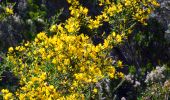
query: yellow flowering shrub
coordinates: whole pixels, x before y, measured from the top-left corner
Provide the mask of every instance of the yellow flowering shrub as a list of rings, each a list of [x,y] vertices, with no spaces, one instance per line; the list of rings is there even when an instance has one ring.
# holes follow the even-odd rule
[[[104,21],[105,22],[110,24],[112,26],[107,28],[112,28],[110,29],[120,35],[117,38],[120,36],[122,37],[122,40],[127,34],[131,33],[134,27],[137,22],[141,22],[142,24],[146,25],[146,21],[149,17],[149,13],[150,15],[154,9],[159,6],[159,5],[156,0],[114,0],[116,1],[110,0],[98,0],[96,1],[98,4],[102,9],[99,13],[101,13],[95,16],[91,16],[90,17],[89,12],[91,10],[84,6],[83,8],[82,4],[78,1],[80,0],[67,0],[70,5],[69,9],[70,11],[70,16],[66,21],[64,24],[67,26],[65,27],[69,33],[78,33],[81,28],[81,27],[85,27],[91,30],[92,34],[94,34],[93,32],[99,29],[100,26],[103,26]],[[100,33],[96,34],[99,35],[99,34]]]
[[[119,72],[115,71],[117,67],[122,67],[122,65],[118,63],[113,66],[113,60],[110,56],[109,50],[111,50],[113,41],[111,41],[114,37],[108,36],[104,43],[105,44],[100,44],[95,47],[89,37],[82,34],[80,35],[70,35],[63,33],[59,33],[51,37],[47,36],[46,32],[40,32],[37,36],[33,42],[28,42],[20,46],[14,48],[10,46],[8,54],[6,61],[10,62],[10,66],[15,74],[16,76],[20,77],[20,83],[21,87],[17,90],[14,97],[21,99],[27,99],[25,98],[33,99],[50,98],[54,99],[65,98],[85,98],[85,91],[89,90],[89,87],[94,84],[105,78],[110,78],[112,79],[116,77],[120,77]],[[94,93],[96,93],[96,88]],[[4,98],[7,95],[5,94]]]
[[[99,15],[95,16],[88,16],[89,10],[87,7],[83,7],[78,0],[66,0],[69,4],[70,16],[65,22],[53,25],[48,30],[56,34],[52,36],[48,36],[45,32],[40,32],[34,40],[34,41],[25,43],[20,46],[14,47],[9,48],[6,60],[7,64],[12,70],[16,76],[20,78],[20,87],[14,93],[10,93],[7,89],[3,89],[2,92],[4,100],[13,99],[27,100],[32,99],[42,99],[67,100],[88,99],[92,97],[99,92],[95,86],[96,83],[103,79],[108,78],[113,79],[120,78],[124,78],[124,74],[116,70],[124,67],[121,60],[113,64],[114,60],[110,54],[111,49],[118,44],[122,43],[123,39],[125,39],[128,34],[132,32],[133,28],[133,24],[137,21],[144,23],[155,6],[159,6],[155,0],[117,0],[117,2],[113,2],[113,0],[98,0],[98,4],[104,8]],[[90,37],[80,32],[82,27],[86,27],[92,32],[101,27],[105,21],[112,25],[111,33],[104,38],[104,42],[94,45]]]

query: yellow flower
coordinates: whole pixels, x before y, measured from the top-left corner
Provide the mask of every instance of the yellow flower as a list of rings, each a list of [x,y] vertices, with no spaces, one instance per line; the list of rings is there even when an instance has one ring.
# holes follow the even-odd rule
[[[29,47],[29,42],[25,43],[26,48],[28,45]]]
[[[129,0],[125,0],[125,6],[129,6],[131,3],[131,1]]]
[[[19,50],[20,46],[18,46],[14,48],[16,49],[14,50]]]
[[[123,64],[122,66],[122,61],[118,60],[117,64],[118,66],[118,67],[122,68]]]
[[[115,73],[116,71],[114,67],[110,66],[108,70],[109,71],[108,74],[110,78],[114,78]]]
[[[8,53],[9,51],[10,53],[14,51],[13,47],[11,47],[8,49]]]
[[[47,79],[46,78],[46,72],[42,73],[43,74],[39,77],[43,80]]]
[[[160,4],[156,1],[151,1],[151,3],[155,6],[160,6]]]
[[[10,91],[6,89],[2,89],[1,92],[4,93],[4,94],[9,92]]]
[[[12,97],[12,93],[7,93],[6,95],[5,93],[4,100],[13,100],[11,99]]]
[[[54,64],[58,63],[57,62],[56,59],[53,59],[52,62]]]
[[[12,98],[12,93],[8,92],[10,91],[6,89],[2,89],[1,91],[3,94],[3,96],[4,100],[11,100]]]
[[[117,34],[119,35],[116,35],[116,42],[119,43],[123,40],[122,39],[121,35]]]
[[[56,25],[52,25],[50,28],[50,32],[56,32],[57,30],[57,26]]]
[[[97,88],[94,88],[93,91],[95,93],[99,92],[98,91]]]
[[[47,36],[45,32],[39,32],[41,33],[37,34],[37,38],[41,40],[43,40],[47,39]]]
[[[88,27],[91,29],[93,29],[97,28],[102,25],[100,22],[101,21],[97,19],[95,20],[90,19]],[[98,16],[97,18],[99,18]]]
[[[116,33],[114,32],[112,32],[112,36],[115,37],[116,35]]]
[[[83,9],[83,14],[87,15],[88,11],[88,9],[86,8]]]
[[[53,84],[52,86],[51,84],[49,87],[50,90],[53,90],[54,88]]]
[[[8,7],[6,7],[5,10],[7,14],[12,14],[10,15],[14,14],[13,9],[12,9]]]
[[[24,51],[25,49],[25,47],[21,46],[20,45],[19,51]]]
[[[109,41],[108,40],[104,40],[104,45],[103,45],[106,49],[109,45]]]
[[[118,72],[117,74],[119,78],[124,78],[124,74],[122,72]]]
[[[64,59],[64,63],[65,65],[69,65],[70,64],[70,60],[68,59]]]
[[[78,86],[78,82],[77,81],[73,81],[73,86],[76,87]]]
[[[69,33],[73,33],[79,31],[80,27],[79,22],[79,20],[73,17],[69,17],[71,18],[67,19],[65,27]]]

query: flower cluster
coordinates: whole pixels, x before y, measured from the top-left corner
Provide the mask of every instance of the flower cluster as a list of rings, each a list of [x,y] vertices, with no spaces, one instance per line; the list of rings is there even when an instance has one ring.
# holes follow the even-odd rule
[[[2,89],[1,91],[4,96],[4,98],[3,96],[4,100],[8,100],[13,98],[13,94],[9,92],[10,91],[6,89]]]
[[[88,25],[89,28],[91,29],[95,29],[102,25],[103,22],[112,22],[113,20],[116,21],[116,18],[120,19],[122,17],[125,21],[125,22],[130,19],[132,21],[134,19],[140,22],[145,23],[145,20],[148,19],[149,15],[154,9],[154,7],[160,6],[159,5],[156,0],[145,0],[141,1],[137,0],[122,0],[115,2],[114,2],[110,0],[105,1],[101,0],[97,1],[99,2],[99,6],[101,6],[103,7],[103,11],[101,11],[101,14],[94,17],[94,19],[89,16],[88,15],[88,9],[84,7],[82,7],[78,0],[67,0],[71,5],[69,9],[70,9],[71,15],[78,20],[80,17],[84,19]],[[123,16],[120,16],[121,15]]]
[[[102,27],[104,22],[108,23],[113,27],[110,27],[112,31],[110,32],[111,36],[113,32],[116,32],[115,37],[114,39],[118,41],[116,42],[119,43],[124,39],[126,39],[127,35],[131,33],[133,30],[134,26],[136,22],[140,22],[144,24],[146,24],[146,20],[147,20],[149,16],[155,8],[156,7],[160,6],[159,5],[156,1],[157,0],[141,0],[143,1],[135,0],[120,0],[116,2],[115,2],[111,0],[105,0],[107,1],[99,0],[97,1],[98,5],[102,7],[102,9],[99,13],[101,14],[94,16],[90,16],[89,13],[90,9],[89,9],[81,4],[79,1],[80,0],[67,0],[70,6],[69,8],[70,12],[70,16],[64,23],[60,24],[66,26],[62,29],[66,32],[64,33],[75,34],[81,34],[79,33],[82,27],[87,27],[84,29],[89,29],[91,33],[88,33],[92,36],[93,36],[95,32],[94,31],[98,30],[101,25]],[[52,32],[56,32],[58,31],[54,29],[50,31]],[[103,32],[102,36],[105,35],[106,32]],[[97,35],[101,36],[99,33]]]
[[[69,35],[62,33],[50,37],[44,32],[40,32],[32,43],[28,42],[22,45],[23,46],[18,46],[14,48],[10,47],[8,52],[7,61],[10,62],[10,65],[16,75],[20,78],[20,82],[21,86],[15,93],[17,97],[22,98],[37,98],[37,99],[41,97],[46,98],[59,98],[61,97],[66,98],[71,96],[77,94],[82,97],[84,96],[84,91],[88,90],[91,85],[96,83],[105,78],[123,78],[124,76],[122,72],[117,72],[115,68],[122,68],[122,62],[120,61],[113,66],[113,60],[110,56],[109,52],[113,46],[109,42],[112,37],[108,37],[105,41],[103,45],[101,44],[95,46],[89,38],[89,37],[82,34],[80,35]],[[94,93],[98,92],[94,88]]]

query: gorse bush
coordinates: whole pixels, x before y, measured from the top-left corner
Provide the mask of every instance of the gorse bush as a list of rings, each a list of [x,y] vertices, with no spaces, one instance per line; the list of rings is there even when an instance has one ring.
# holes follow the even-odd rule
[[[122,43],[133,30],[136,23],[141,23],[145,25],[150,13],[159,5],[155,0],[141,0],[143,1],[135,0],[117,0],[113,1],[109,0],[104,1],[102,0],[95,1],[96,5],[103,10],[98,15],[94,16],[89,15],[91,9],[89,9],[78,1],[80,0],[67,0],[69,7],[69,11],[70,16],[63,22],[57,23],[53,23],[49,29],[44,32],[40,32],[31,42],[27,42],[15,47],[10,47],[7,54],[5,58],[3,58],[3,63],[2,67],[8,67],[19,79],[19,85],[16,91],[11,92],[7,89],[2,89],[2,95],[5,100],[12,99],[18,99],[22,100],[29,99],[57,99],[61,100],[80,99],[102,99],[99,97],[103,97],[103,94],[98,94],[98,87],[97,83],[104,79],[112,79],[110,80],[124,79],[124,73],[118,70],[124,68],[122,61],[113,59],[111,52],[112,48]],[[98,36],[102,38],[103,42],[95,44],[92,39],[94,36]],[[110,27],[108,27],[110,31],[106,31],[101,29],[104,25],[104,23],[108,23]],[[32,3],[32,0],[28,1]],[[16,12],[10,13],[12,14]],[[34,17],[34,13],[32,17]],[[117,83],[114,84],[118,85]]]
[[[98,15],[94,16],[89,16],[88,13],[90,13],[90,9],[86,8],[88,7],[83,7],[81,3],[77,0],[77,1],[68,0],[68,2],[70,5],[69,9],[70,11],[70,17],[66,20],[66,24],[67,24],[65,27],[69,33],[74,33],[81,32],[82,29],[87,29],[84,31],[91,32],[89,33],[85,33],[91,36],[98,35],[96,36],[101,36],[109,34],[105,31],[100,32],[100,27],[101,27],[106,23],[110,24],[111,27],[107,27],[111,29],[110,30],[115,32],[122,36],[132,32],[133,28],[134,27],[136,22],[138,21],[146,25],[145,20],[148,19],[149,15],[154,9],[155,6],[159,6],[159,4],[155,1],[134,1],[128,0],[104,1],[100,0],[96,2],[96,6],[97,5],[102,8],[102,12],[101,10]]]
[[[39,92],[43,92],[41,89],[49,85],[55,87],[56,90],[61,94],[61,97],[65,95],[69,96],[77,94],[82,94],[87,92],[96,87],[91,87],[97,82],[104,78],[123,78],[123,73],[115,71],[117,67],[123,67],[120,63],[115,64],[114,66],[112,65],[113,59],[109,56],[109,52],[112,46],[108,45],[102,45],[94,46],[87,36],[85,36],[82,34],[78,36],[73,36],[62,33],[53,36],[48,38],[44,32],[41,32],[33,42],[24,44],[24,46],[19,46],[15,48],[9,48],[9,52],[6,60],[13,71],[16,75],[20,77],[20,81],[21,87],[19,91],[15,93],[19,95],[19,99],[26,98],[39,98],[43,96],[38,97]],[[53,98],[59,98],[49,91],[50,93],[49,97],[46,94],[46,98],[52,97]],[[33,87],[36,91],[32,91]],[[34,93],[37,91],[38,94]],[[30,89],[28,88],[30,84]],[[80,97],[75,97],[78,98]]]

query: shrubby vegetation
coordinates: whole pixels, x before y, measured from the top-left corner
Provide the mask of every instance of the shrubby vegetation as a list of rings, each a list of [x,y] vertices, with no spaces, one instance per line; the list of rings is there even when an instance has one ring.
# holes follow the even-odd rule
[[[164,99],[168,100],[170,94],[169,83],[169,62],[169,52],[163,50],[168,49],[169,44],[165,39],[163,35],[165,31],[155,19],[150,17],[157,8],[159,9],[160,4],[155,0],[113,0],[85,0],[87,1],[79,0],[56,1],[54,0],[29,0],[7,1],[1,0],[0,3],[2,13],[0,13],[0,37],[6,36],[8,41],[0,40],[2,53],[0,56],[0,91],[1,98],[5,100],[16,99],[22,100],[29,99],[52,99],[56,100],[85,99],[109,100],[112,99],[116,100],[123,99],[153,99],[155,100]],[[155,67],[158,65],[167,65],[162,67]],[[161,27],[157,29],[157,24]],[[6,27],[6,29],[2,29],[2,27]],[[7,32],[7,36],[3,34]],[[156,27],[156,30],[152,29]],[[159,54],[161,50],[161,55]]]

